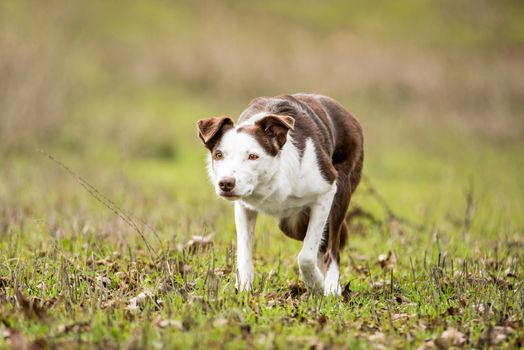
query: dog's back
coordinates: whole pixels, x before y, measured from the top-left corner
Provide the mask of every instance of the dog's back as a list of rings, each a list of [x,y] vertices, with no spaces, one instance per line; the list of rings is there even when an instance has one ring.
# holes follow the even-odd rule
[[[363,135],[361,126],[356,118],[337,102],[333,99],[323,95],[299,93],[301,94],[285,95],[273,97],[260,97],[253,100],[240,116],[238,122],[242,123],[249,119],[265,113],[291,116],[296,119],[294,129],[290,134],[292,141],[301,153],[305,148],[306,140],[311,139],[316,148],[319,166],[325,180],[331,182],[335,180],[339,171],[352,172],[349,181],[351,188],[351,193],[359,184],[363,161]]]

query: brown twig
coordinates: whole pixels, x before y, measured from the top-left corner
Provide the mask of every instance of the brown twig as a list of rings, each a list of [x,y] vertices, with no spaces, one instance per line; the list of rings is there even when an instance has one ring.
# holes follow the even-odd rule
[[[376,189],[371,183],[371,182],[367,176],[363,175],[362,177],[362,181],[365,185],[367,189],[367,193],[381,206],[385,213],[388,222],[395,221],[418,230],[425,230],[426,226],[396,214],[384,198]],[[360,216],[368,216],[373,217],[376,221],[381,222],[370,214],[364,214]]]
[[[79,175],[63,163],[42,149],[36,149],[41,153],[69,173],[89,194],[119,217],[134,230],[137,232],[145,244],[151,258],[153,259],[153,251],[143,232],[131,217],[112,201],[106,197],[98,190],[86,180]],[[152,228],[148,227],[151,231]]]
[[[373,214],[359,206],[355,206],[353,209],[348,212],[346,216],[346,220],[350,221],[358,217],[363,218],[368,220],[374,225],[380,226],[382,223],[382,221],[374,216]]]

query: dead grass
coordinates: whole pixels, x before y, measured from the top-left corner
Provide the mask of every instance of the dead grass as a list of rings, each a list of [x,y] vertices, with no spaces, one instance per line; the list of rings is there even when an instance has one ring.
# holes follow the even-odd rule
[[[101,105],[134,104],[135,97],[152,90],[171,90],[204,97],[215,105],[239,108],[254,96],[300,91],[312,91],[327,94],[357,108],[375,119],[398,119],[436,125],[500,143],[518,142],[524,132],[522,117],[524,77],[516,72],[523,70],[524,52],[512,30],[518,33],[518,27],[505,27],[503,23],[516,23],[510,6],[491,9],[485,3],[479,10],[489,31],[470,32],[477,20],[469,18],[455,18],[452,9],[435,11],[431,16],[419,9],[418,16],[426,16],[431,31],[412,32],[404,41],[393,32],[382,37],[372,30],[366,32],[367,24],[354,19],[321,29],[285,17],[290,15],[285,6],[260,10],[215,4],[200,6],[184,3],[158,6],[139,4],[130,7],[126,16],[107,17],[119,7],[96,2],[85,6],[56,5],[45,7],[31,2],[25,5],[5,5],[0,44],[2,48],[0,87],[3,91],[0,115],[2,143],[9,148],[71,137],[68,131],[79,123],[95,129],[97,124],[104,126],[92,134],[107,138],[106,129],[122,130],[121,123],[158,127],[167,117],[149,118],[134,115],[130,107],[101,116],[96,107]],[[429,45],[445,16],[449,16],[458,34],[462,22],[465,31],[487,40],[459,45],[450,37],[449,44]],[[111,136],[120,148],[137,143],[145,145],[139,132],[128,141],[118,133]],[[490,39],[492,30],[500,30],[501,42]],[[389,16],[401,15],[406,8],[400,7]],[[442,27],[444,33],[451,29]]]

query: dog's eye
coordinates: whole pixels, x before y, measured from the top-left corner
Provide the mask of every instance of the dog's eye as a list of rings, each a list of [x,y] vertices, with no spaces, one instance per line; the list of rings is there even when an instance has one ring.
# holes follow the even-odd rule
[[[222,152],[220,151],[218,151],[214,153],[214,159],[216,160],[220,160],[224,158],[222,157],[224,157]]]
[[[248,159],[251,160],[255,160],[259,159],[259,156],[255,154],[249,154]]]

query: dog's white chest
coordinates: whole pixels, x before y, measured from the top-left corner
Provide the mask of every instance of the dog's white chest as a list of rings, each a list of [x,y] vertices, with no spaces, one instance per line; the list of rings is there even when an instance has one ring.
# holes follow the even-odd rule
[[[287,217],[297,214],[305,208],[316,202],[321,195],[329,191],[332,185],[327,182],[323,177],[319,169],[315,147],[311,140],[308,140],[301,159],[296,148],[290,143],[284,149],[280,160],[281,164],[280,171],[265,186],[261,187],[251,196],[242,199],[243,204],[249,208],[255,210],[280,218]]]

